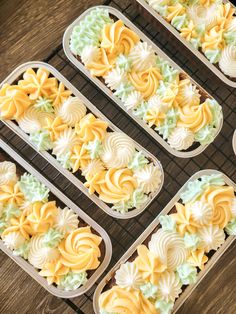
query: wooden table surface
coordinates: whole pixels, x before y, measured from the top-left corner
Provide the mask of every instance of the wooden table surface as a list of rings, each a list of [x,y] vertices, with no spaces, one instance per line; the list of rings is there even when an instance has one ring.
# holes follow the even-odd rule
[[[60,44],[63,32],[68,24],[74,19],[87,7],[104,2],[103,1],[85,0],[65,0],[51,1],[42,0],[38,1],[32,0],[24,0],[20,1],[12,0],[0,0],[0,39],[1,45],[0,54],[2,62],[1,66],[0,81],[18,65],[29,60],[42,60],[48,56],[52,51],[56,47]],[[51,295],[32,279],[4,254],[0,251],[0,281],[1,285],[0,294],[0,313],[9,314],[17,313],[21,314],[28,313],[63,313],[67,314],[76,312],[62,300]],[[230,248],[193,293],[178,313],[179,314],[232,314],[236,313],[236,242]],[[185,172],[195,172],[196,170],[191,163],[183,162],[178,163],[180,169],[186,165]],[[196,159],[196,167],[207,159],[207,154],[212,152],[211,148],[207,153]],[[166,170],[171,172],[173,165],[166,160]],[[143,138],[142,145],[146,145],[148,137],[141,134]],[[232,171],[232,165],[226,164],[224,168],[230,172]],[[168,185],[167,188],[174,192],[178,188]],[[92,314],[91,305],[85,312],[85,314]],[[232,150],[225,152],[232,156]],[[138,128],[133,131],[135,137],[137,132]],[[229,148],[229,142],[225,147]],[[120,2],[129,2],[126,0]],[[235,96],[233,100],[235,105]],[[70,69],[68,69],[68,77]]]

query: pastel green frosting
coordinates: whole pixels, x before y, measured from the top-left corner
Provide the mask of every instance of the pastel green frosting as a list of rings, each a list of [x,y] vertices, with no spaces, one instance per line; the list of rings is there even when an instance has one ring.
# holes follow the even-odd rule
[[[205,145],[209,144],[214,141],[215,133],[216,133],[216,129],[213,127],[209,125],[205,125],[204,127],[199,130],[199,131],[194,134],[194,137],[195,141],[199,142],[201,145]]]
[[[121,213],[126,213],[130,210],[129,209],[135,208],[139,209],[143,204],[147,202],[148,198],[148,196],[138,189],[136,189],[132,194],[130,199],[127,201],[121,201],[113,205],[112,208],[114,210]]]
[[[214,64],[219,62],[221,54],[221,50],[219,49],[208,49],[204,52],[207,58],[210,62]]]
[[[162,229],[166,231],[170,231],[175,232],[176,230],[176,221],[169,215],[163,215],[159,217],[159,221],[162,227]]]
[[[212,119],[211,125],[217,128],[218,128],[220,124],[222,119],[223,119],[222,108],[216,100],[212,99],[207,99],[206,102],[209,106],[212,113],[213,118]]]
[[[52,100],[44,97],[39,97],[36,101],[34,105],[34,107],[35,107],[41,110],[42,111],[44,111],[50,113],[54,113],[54,109],[52,104]]]
[[[171,22],[171,23],[176,29],[180,31],[183,27],[186,27],[187,25],[188,20],[186,14],[183,15],[174,17]]]
[[[178,113],[177,109],[173,109],[172,107],[166,114],[166,116],[163,122],[160,126],[156,127],[155,130],[156,130],[162,135],[164,139],[167,139],[170,135],[173,130],[176,126],[178,117]]]
[[[141,119],[145,119],[144,118],[146,115],[148,107],[148,103],[143,101],[133,112],[133,114]]]
[[[223,35],[227,45],[236,45],[236,32],[234,31],[227,31],[229,32],[225,32],[224,35]]]
[[[2,234],[4,230],[8,227],[8,224],[3,217],[2,219],[1,217],[0,222],[0,234]]]
[[[124,82],[120,84],[120,85],[115,92],[114,95],[120,99],[121,99],[122,102],[125,102],[127,98],[130,93],[131,92],[135,89],[134,88],[130,82]]]
[[[177,76],[178,76],[179,72],[178,70],[173,68],[169,63],[169,62],[165,60],[160,57],[157,57],[157,61],[156,63],[162,75],[162,81],[160,81],[159,86],[156,92],[157,94],[161,96],[165,96],[166,92],[169,88],[168,84],[164,84],[166,83],[170,83],[176,80]]]
[[[3,212],[2,216],[2,220],[3,220],[7,223],[9,222],[11,218],[18,217],[21,215],[21,210],[13,205],[11,204],[9,204],[5,206]]]
[[[52,228],[50,228],[44,236],[43,242],[45,246],[52,248],[53,248],[57,247],[63,238],[63,234],[57,230]]]
[[[204,24],[200,25],[196,25],[195,30],[199,36],[200,37],[201,37],[205,34],[206,28]],[[199,39],[200,41],[200,38]]]
[[[168,13],[168,6],[166,5],[154,4],[156,5],[152,5],[152,6],[162,17],[166,17]]]
[[[20,189],[24,195],[27,200],[33,203],[34,202],[38,201],[47,202],[49,194],[49,189],[37,179],[32,175],[27,173],[24,173],[21,177],[19,181],[19,185]]]
[[[192,38],[191,37],[190,42],[196,50],[197,49],[200,47],[201,47],[201,42],[200,38]]]
[[[136,170],[143,168],[146,164],[148,164],[149,161],[148,160],[142,152],[143,151],[136,152],[138,151],[136,151],[131,161],[129,162],[128,167],[129,169]]]
[[[95,141],[89,141],[87,145],[85,147],[88,151],[91,158],[92,159],[98,158],[100,154],[102,151],[102,142],[97,139],[93,140]]]
[[[177,268],[177,272],[181,281],[183,285],[189,285],[195,283],[197,280],[197,268],[193,266],[186,262],[186,263],[183,264],[178,266]]]
[[[66,291],[76,290],[77,289],[81,286],[85,284],[87,280],[87,273],[85,272],[79,273],[69,272],[68,274],[64,275],[61,279],[58,287]]]
[[[70,157],[71,159],[71,154],[72,153],[68,152],[65,154],[61,154],[56,156],[56,157],[58,161],[62,166],[64,168],[70,170],[72,170],[73,166]]]
[[[120,314],[116,312],[109,312],[103,309],[100,309],[99,313],[102,314]]]
[[[230,221],[227,225],[225,229],[228,235],[232,235],[236,236],[236,219],[234,219]]]
[[[112,210],[116,211],[122,214],[127,213],[129,210],[130,209],[132,208],[131,205],[130,201],[121,201],[116,203],[112,206]]]
[[[216,173],[218,174],[206,175],[201,177],[202,182],[203,182],[205,187],[212,186],[221,186],[225,185],[225,182],[223,177],[221,173]]]
[[[149,283],[143,285],[139,287],[141,291],[145,298],[150,299],[148,298],[153,298],[153,299],[157,297],[157,294],[158,288],[155,284],[154,286],[151,282],[147,282]]]
[[[186,203],[194,201],[203,193],[205,184],[203,181],[198,180],[194,180],[187,183],[187,186],[184,192],[181,193],[180,196],[183,202]]]
[[[101,33],[103,28],[105,24],[111,23],[114,21],[109,17],[109,13],[107,9],[100,8],[96,8],[89,13],[80,23],[73,28],[70,40],[70,48],[72,52],[77,55],[81,55],[83,49],[87,46],[98,46],[101,38]]]
[[[33,133],[31,133],[29,138],[32,143],[36,146],[37,150],[42,151],[46,151],[52,149],[53,145],[52,141],[51,141],[49,132],[46,130],[40,130],[40,131]]]
[[[28,259],[28,256],[30,248],[30,241],[25,241],[23,245],[18,248],[18,249],[13,251],[13,255],[17,256],[21,256],[22,257],[26,260]]]
[[[116,65],[121,69],[122,69],[127,72],[128,71],[130,70],[131,66],[131,60],[126,56],[122,54],[121,54],[117,57],[116,61]]]
[[[174,303],[163,301],[165,300],[157,300],[155,303],[155,308],[159,310],[160,312],[160,314],[170,314],[174,306]]]
[[[200,242],[200,239],[198,235],[197,234],[193,234],[185,233],[184,238],[184,242],[185,246],[187,249],[196,250]]]

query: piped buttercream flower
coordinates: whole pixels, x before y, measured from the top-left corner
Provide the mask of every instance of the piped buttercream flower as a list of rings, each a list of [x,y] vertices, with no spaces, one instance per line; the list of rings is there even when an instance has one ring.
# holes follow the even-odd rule
[[[177,94],[175,99],[179,106],[184,107],[182,106],[191,105],[199,105],[201,96],[199,93],[199,89],[198,91],[197,86],[192,84],[189,79],[185,79],[180,81],[178,87],[178,94]]]
[[[58,212],[55,218],[54,228],[63,234],[65,234],[74,230],[77,228],[79,223],[78,216],[74,211],[66,207],[64,209],[58,208]]]
[[[110,89],[112,90],[116,90],[120,85],[120,84],[125,82],[126,78],[126,72],[122,69],[118,67],[116,68],[114,68],[104,76],[105,82]]]
[[[71,91],[65,88],[64,84],[60,82],[60,83],[58,87],[56,86],[54,87],[51,94],[50,95],[51,100],[52,98],[54,108],[57,109],[61,104],[67,100],[67,99],[72,93]]]
[[[139,71],[143,71],[148,69],[153,66],[155,66],[156,60],[156,56],[154,51],[151,45],[149,45],[145,42],[138,42],[131,51],[129,55],[129,57],[132,63],[132,68],[135,70]]]
[[[149,194],[147,193],[153,192],[157,190],[161,182],[161,172],[159,168],[152,163],[146,165],[142,168],[137,170],[135,170],[134,175],[138,182],[138,184],[143,191],[143,192]]]
[[[19,184],[13,182],[13,183],[0,186],[0,202],[2,202],[4,204],[10,204],[14,205],[19,206],[23,203],[24,199],[24,196],[20,189]]]
[[[60,134],[62,134],[67,128],[68,130],[68,125],[62,121],[62,119],[58,116],[53,119],[48,119],[46,120],[46,124],[45,129],[49,132],[51,141],[55,141],[59,138]]]
[[[134,262],[130,263],[131,262],[127,262],[123,264],[122,264],[118,270],[116,272],[115,277],[116,283],[119,287],[123,288],[127,288],[129,290],[133,288],[134,289],[138,289],[143,283],[144,285],[144,281],[142,277],[139,273],[138,269],[135,263]]]
[[[182,284],[179,278],[175,273],[174,271],[166,271],[161,274],[157,285],[158,289],[157,296],[158,298],[167,302],[174,302],[177,297],[178,299],[178,297],[182,291],[181,288]]]
[[[210,225],[210,226],[203,227],[198,230],[198,233],[200,237],[201,241],[199,248],[205,249],[203,250],[208,253],[209,252],[212,250],[216,250],[224,243],[225,239],[225,235],[224,231],[217,226]]]
[[[193,203],[188,205],[188,206],[186,205],[190,211],[192,215],[193,220],[198,224],[201,225],[207,225],[211,223],[213,216],[213,210],[210,204],[201,201],[197,201]]]
[[[10,250],[14,250],[17,249],[24,244],[25,240],[25,239],[20,232],[16,231],[12,231],[14,232],[10,232],[5,234],[3,234],[1,236],[4,243]]]
[[[68,153],[74,146],[79,145],[80,145],[81,141],[79,137],[77,136],[75,131],[71,128],[66,129],[60,133],[58,138],[57,139],[54,143],[53,152],[51,152],[55,155],[60,155]]]
[[[204,249],[198,249],[194,251],[191,251],[190,254],[187,260],[189,264],[193,265],[192,266],[200,268],[202,271],[204,268],[204,266],[207,261],[208,261],[208,257],[205,254],[205,253]]]
[[[57,261],[45,263],[43,266],[42,270],[39,273],[40,276],[46,277],[48,284],[50,285],[54,283],[58,285],[60,284],[60,282],[61,278],[67,274],[68,274],[69,270],[69,267],[64,266],[59,259]]]
[[[86,167],[91,160],[90,156],[88,153],[88,152],[85,147],[85,144],[81,144],[83,145],[75,145],[73,148],[72,147],[70,160],[71,160],[73,167],[72,173],[73,171],[73,173],[77,171],[77,170],[81,168],[82,169]]]
[[[0,186],[5,185],[11,184],[16,182],[17,181],[16,168],[15,164],[11,162],[7,161],[2,161],[4,162],[0,162]]]
[[[168,139],[168,142],[171,147],[179,151],[185,150],[192,146],[194,142],[194,134],[191,130],[184,127],[176,127],[171,133]]]

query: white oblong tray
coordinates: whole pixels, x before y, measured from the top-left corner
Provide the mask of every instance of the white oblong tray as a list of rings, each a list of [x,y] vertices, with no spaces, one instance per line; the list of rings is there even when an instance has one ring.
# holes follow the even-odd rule
[[[182,37],[181,37],[179,32],[169,23],[144,0],[136,0],[137,3],[140,7],[144,9],[156,19],[163,25],[164,25],[169,32],[170,32],[183,44],[202,62],[222,81],[226,84],[232,87],[236,88],[236,81],[232,80],[228,77],[219,69],[206,58],[203,53],[202,53],[197,49],[189,42]],[[229,3],[234,7],[233,3],[230,3],[232,2],[226,0],[225,3]]]
[[[73,23],[69,25],[64,34],[63,39],[63,48],[66,55],[68,59],[96,85],[119,106],[128,115],[137,123],[151,136],[159,143],[170,153],[175,156],[183,158],[187,158],[196,156],[203,152],[207,148],[209,144],[205,145],[201,145],[191,151],[182,152],[174,149],[154,130],[151,128],[141,119],[132,114],[130,110],[127,110],[120,99],[114,95],[114,93],[101,81],[97,78],[92,76],[89,71],[73,54],[70,49],[69,44],[73,28],[75,26],[81,21],[93,10],[96,8],[100,8],[107,9],[110,14],[123,21],[125,25],[138,34],[142,41],[146,42],[153,47],[154,51],[165,60],[166,60],[176,69],[187,76],[193,84],[197,85],[200,90],[209,96],[209,98],[213,98],[206,90],[195,81],[180,67],[171,59],[156,45],[127,18],[119,11],[115,8],[101,5],[90,8],[81,14]],[[215,139],[221,130],[223,124],[223,120],[222,118],[218,130],[216,130]]]
[[[99,297],[107,283],[114,275],[115,271],[132,256],[136,249],[138,245],[142,244],[160,223],[159,222],[159,216],[168,214],[174,206],[176,202],[180,199],[180,195],[185,189],[189,181],[195,180],[204,175],[208,175],[220,173],[222,174],[226,184],[233,186],[235,192],[236,194],[236,184],[227,176],[219,171],[215,170],[207,169],[209,170],[202,170],[196,173],[187,181],[166,206],[146,229],[132,245],[127,251],[101,281],[97,287],[94,294],[93,303],[95,313],[99,314]],[[233,242],[236,238],[236,236],[228,236],[224,243],[214,254],[205,265],[205,269],[198,273],[198,279],[196,283],[191,285],[187,286],[184,291],[175,302],[173,312],[175,314],[192,292],[198,285],[216,263],[226,250]]]
[[[88,291],[96,281],[102,274],[108,266],[110,262],[112,254],[112,246],[110,238],[104,229],[85,213],[74,203],[60,191],[34,168],[20,156],[8,145],[4,141],[0,139],[0,149],[1,149],[14,160],[29,173],[36,177],[39,181],[49,188],[50,192],[54,195],[61,201],[69,208],[76,212],[81,219],[90,226],[102,237],[104,244],[105,249],[103,261],[101,263],[84,285],[77,289],[72,291],[65,291],[58,288],[53,285],[48,285],[47,280],[43,277],[39,275],[37,270],[29,263],[21,257],[13,255],[12,251],[5,246],[2,240],[0,240],[0,249],[5,253],[21,267],[25,271],[41,285],[49,292],[54,295],[58,297],[65,298],[73,298],[81,295]]]
[[[162,166],[159,160],[152,154],[136,142],[134,141],[136,149],[143,152],[146,157],[150,159],[154,164],[160,168],[161,174],[161,182],[157,191],[154,192],[149,195],[147,202],[142,205],[139,209],[135,209],[123,214],[120,213],[113,210],[104,202],[99,199],[97,195],[90,195],[87,189],[83,184],[76,176],[66,169],[62,167],[60,163],[53,156],[53,155],[45,151],[37,151],[43,157],[68,179],[88,197],[109,215],[115,218],[124,219],[132,218],[138,215],[145,210],[152,201],[159,193],[161,189],[164,182],[164,174]],[[113,131],[123,132],[118,128],[104,115],[84,96],[59,72],[52,66],[46,63],[42,62],[28,62],[21,65],[17,68],[0,84],[0,89],[4,83],[12,84],[14,82],[29,68],[38,68],[42,67],[46,69],[55,77],[61,82],[76,96],[81,99],[87,108],[96,116],[109,123],[109,128]],[[15,132],[19,136],[25,141],[33,148],[37,150],[34,144],[29,140],[29,136],[15,123],[9,120],[2,120],[2,122]]]

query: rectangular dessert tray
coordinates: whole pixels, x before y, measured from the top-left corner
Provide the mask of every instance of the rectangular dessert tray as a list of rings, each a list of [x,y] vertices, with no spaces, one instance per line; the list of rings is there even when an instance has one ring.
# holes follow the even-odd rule
[[[97,234],[102,237],[102,249],[104,250],[102,253],[102,258],[100,266],[95,270],[84,285],[73,291],[65,291],[58,288],[53,285],[48,285],[47,280],[38,274],[37,270],[29,263],[21,257],[13,255],[12,251],[6,247],[2,240],[0,240],[0,249],[10,257],[14,261],[26,272],[33,278],[49,292],[54,295],[58,297],[65,298],[71,298],[76,297],[83,294],[88,291],[109,265],[112,254],[112,246],[111,241],[106,231],[85,213],[74,203],[60,191],[34,168],[19,155],[8,145],[4,141],[0,139],[0,148],[4,155],[8,155],[12,160],[27,172],[31,174],[36,177],[39,181],[49,188],[51,194],[66,206],[71,209],[78,214],[78,218],[94,229]]]
[[[180,33],[157,12],[144,0],[135,0],[141,14],[145,16],[149,21],[149,22],[154,23],[158,21],[160,23],[170,32],[183,44],[202,62],[222,81],[226,84],[232,87],[236,88],[236,81],[232,80],[228,77],[217,67],[213,64],[205,57],[203,53],[197,49],[189,42],[180,36]],[[230,3],[235,8],[234,4],[229,1],[225,0],[222,2],[226,3]]]
[[[124,219],[131,218],[136,216],[145,210],[152,201],[160,192],[164,181],[164,174],[161,163],[157,158],[136,142],[134,141],[136,149],[143,152],[144,155],[157,166],[158,166],[161,172],[161,181],[158,189],[154,192],[149,195],[147,202],[140,207],[123,214],[115,211],[110,208],[107,204],[99,199],[97,195],[90,195],[87,188],[83,185],[83,182],[67,169],[63,168],[61,164],[53,156],[53,155],[46,151],[38,151],[38,153],[68,179],[72,183],[78,188],[104,211],[111,216],[115,218]],[[81,99],[89,111],[93,113],[96,116],[109,123],[109,127],[112,131],[123,132],[118,128],[104,115],[85,97],[81,93],[61,74],[52,66],[46,63],[42,62],[28,62],[21,65],[17,68],[0,84],[0,88],[5,83],[12,84],[29,68],[38,68],[42,67],[47,70],[55,77],[61,82],[76,96]],[[29,136],[15,123],[9,120],[1,121],[6,125],[12,130],[33,148],[37,150],[34,144],[29,140]]]
[[[186,189],[188,182],[195,180],[199,178],[204,175],[221,174],[224,180],[227,185],[232,185],[236,194],[236,184],[227,176],[220,171],[208,169],[209,170],[202,170],[196,173],[192,176],[189,179],[176,194],[167,205],[132,245],[127,251],[101,281],[95,291],[93,301],[94,310],[96,314],[99,314],[99,297],[103,291],[105,287],[113,277],[117,269],[124,263],[130,259],[135,252],[138,246],[144,242],[155,230],[160,225],[159,220],[159,216],[168,214],[173,208],[175,204],[179,201],[181,193]],[[198,278],[197,282],[186,287],[179,297],[175,302],[174,306],[173,313],[176,313],[178,309],[182,306],[186,299],[190,296],[192,292],[199,284],[224,253],[227,249],[233,242],[236,238],[235,236],[228,236],[226,240],[222,246],[214,253],[205,265],[204,269],[198,273]]]
[[[75,55],[71,52],[69,44],[73,28],[77,25],[93,10],[97,8],[103,9],[107,9],[109,13],[116,18],[122,20],[126,26],[135,32],[139,36],[141,40],[148,43],[160,57],[169,62],[172,67],[173,67],[183,74],[184,76],[189,78],[192,83],[196,85],[201,92],[203,94],[210,98],[213,98],[207,91],[194,80],[180,67],[171,59],[156,45],[126,17],[122,13],[116,9],[112,7],[102,5],[100,6],[96,6],[88,9],[79,16],[73,23],[69,25],[64,34],[63,39],[63,47],[65,54],[70,61],[82,72],[98,87],[120,107],[128,115],[137,123],[151,136],[159,143],[170,153],[175,156],[183,158],[188,158],[196,156],[203,152],[209,144],[205,145],[200,145],[192,150],[186,151],[178,151],[172,148],[156,131],[151,128],[141,119],[132,114],[130,110],[127,111],[122,102],[102,81],[95,77],[91,76],[89,70],[85,67],[81,61],[77,59]],[[218,135],[221,130],[223,123],[223,118],[220,122],[219,128],[216,132],[215,137]]]

